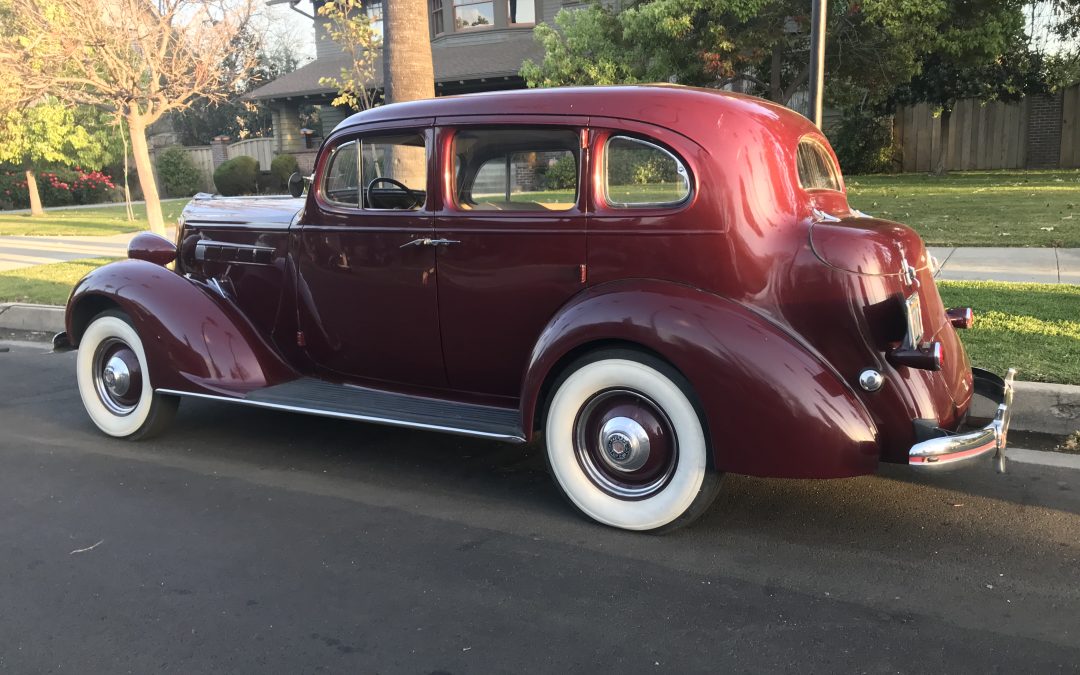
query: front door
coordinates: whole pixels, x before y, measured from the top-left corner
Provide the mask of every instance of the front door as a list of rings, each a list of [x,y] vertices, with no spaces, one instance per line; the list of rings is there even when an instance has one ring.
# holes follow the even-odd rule
[[[430,205],[431,129],[425,124],[414,127],[346,135],[330,140],[330,149],[322,154],[314,200],[316,208],[301,222],[298,251],[298,298],[300,338],[321,377],[348,382],[395,383],[408,386],[443,387],[446,383],[440,343],[433,237],[433,213]]]
[[[468,120],[467,125],[438,120],[442,202],[436,218],[436,237],[456,243],[438,248],[439,304],[447,377],[453,389],[509,397],[519,397],[522,378],[531,352],[544,327],[562,305],[585,287],[586,229],[583,134],[586,118],[522,118],[513,126],[486,126],[479,120]]]

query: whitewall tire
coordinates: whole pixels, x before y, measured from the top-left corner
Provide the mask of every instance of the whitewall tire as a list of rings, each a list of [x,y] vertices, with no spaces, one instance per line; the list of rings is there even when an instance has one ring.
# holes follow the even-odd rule
[[[178,406],[178,397],[154,394],[151,383],[148,363],[141,339],[125,314],[114,309],[95,316],[80,338],[77,360],[78,387],[83,404],[90,418],[101,431],[113,437],[134,439],[145,438],[163,429],[171,420]]]
[[[680,373],[658,358],[628,350],[607,350],[578,361],[556,385],[547,408],[545,434],[547,460],[554,477],[568,500],[585,515],[608,526],[639,531],[668,530],[687,524],[706,510],[716,496],[721,476],[709,468],[706,434],[688,383]]]

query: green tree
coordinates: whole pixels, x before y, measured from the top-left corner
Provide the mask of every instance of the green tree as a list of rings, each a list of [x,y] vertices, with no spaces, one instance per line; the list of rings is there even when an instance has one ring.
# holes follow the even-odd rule
[[[338,95],[331,103],[335,106],[346,106],[358,111],[374,107],[376,91],[372,86],[375,76],[375,65],[382,48],[382,37],[376,29],[375,20],[366,12],[361,0],[329,0],[318,9],[318,14],[328,20],[327,27],[328,36],[340,46],[348,57],[348,66],[342,67],[337,77],[320,77],[319,85],[337,88]]]
[[[0,162],[18,166],[25,172],[32,216],[44,215],[34,169],[44,166],[60,164],[98,170],[117,156],[115,140],[111,138],[104,120],[96,110],[66,105],[52,98],[27,107],[7,107],[0,116]]]

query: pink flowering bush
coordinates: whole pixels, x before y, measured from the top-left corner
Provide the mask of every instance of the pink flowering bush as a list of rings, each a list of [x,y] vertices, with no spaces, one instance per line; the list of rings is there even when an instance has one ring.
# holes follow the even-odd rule
[[[109,176],[100,171],[77,168],[60,168],[35,172],[40,196],[44,207],[51,207],[78,204],[92,204],[116,201],[120,199],[120,191]],[[29,207],[29,197],[25,173],[20,170],[0,169],[0,209],[17,209]]]

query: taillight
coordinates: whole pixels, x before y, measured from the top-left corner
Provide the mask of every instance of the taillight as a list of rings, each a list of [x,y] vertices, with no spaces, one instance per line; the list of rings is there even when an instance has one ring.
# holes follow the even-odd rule
[[[953,327],[960,329],[970,329],[973,325],[973,310],[969,307],[951,308],[946,310],[946,314]]]
[[[935,341],[930,343],[914,347],[903,346],[889,350],[886,354],[887,360],[894,366],[905,366],[918,369],[934,371],[941,370],[944,360],[942,343]]]

